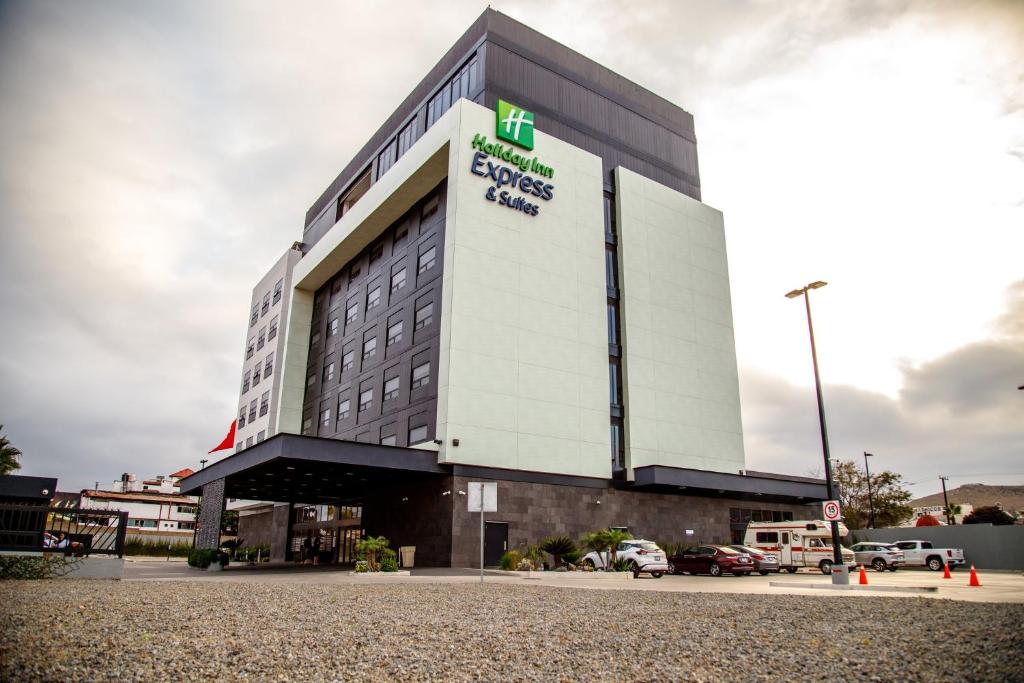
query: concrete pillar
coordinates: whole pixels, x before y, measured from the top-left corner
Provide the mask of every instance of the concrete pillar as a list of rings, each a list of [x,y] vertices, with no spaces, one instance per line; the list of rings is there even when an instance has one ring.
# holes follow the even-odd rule
[[[219,479],[202,486],[202,498],[200,506],[196,544],[196,548],[207,549],[219,548],[219,544],[222,515],[224,507],[225,479]]]
[[[270,562],[286,562],[289,556],[288,550],[291,542],[291,517],[292,503],[275,503],[273,508],[271,525]]]

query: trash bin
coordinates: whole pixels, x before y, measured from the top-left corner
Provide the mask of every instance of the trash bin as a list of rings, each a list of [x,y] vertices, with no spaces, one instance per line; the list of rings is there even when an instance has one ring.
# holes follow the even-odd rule
[[[414,561],[416,546],[403,546],[399,548],[400,563],[403,568],[412,568],[414,565]]]

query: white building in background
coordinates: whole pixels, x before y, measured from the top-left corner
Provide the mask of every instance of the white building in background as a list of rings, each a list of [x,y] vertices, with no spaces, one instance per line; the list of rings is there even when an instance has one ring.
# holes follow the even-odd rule
[[[945,509],[942,505],[937,506],[925,506],[912,508],[913,512],[912,517],[902,526],[911,527],[916,526],[918,519],[926,515],[930,515],[939,520],[941,525],[947,525]],[[956,504],[955,507],[959,507],[960,513],[953,515],[954,522],[958,525],[963,524],[963,519],[972,513],[974,509],[973,505],[969,504]]]
[[[125,473],[120,480],[113,482],[112,490],[82,490],[78,504],[82,509],[122,511],[129,513],[127,526],[129,531],[167,535],[179,534],[184,538],[190,538],[195,528],[195,517],[199,497],[179,494],[179,481],[194,472],[186,468],[170,475],[139,481],[133,474]]]

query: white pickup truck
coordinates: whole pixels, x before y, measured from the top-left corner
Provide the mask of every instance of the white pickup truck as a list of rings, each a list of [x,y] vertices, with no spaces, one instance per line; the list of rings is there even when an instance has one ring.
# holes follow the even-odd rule
[[[942,571],[944,563],[949,565],[951,570],[965,564],[964,553],[962,549],[952,548],[937,548],[929,541],[912,540],[895,542],[896,546],[904,553],[904,566],[926,566],[933,571]]]

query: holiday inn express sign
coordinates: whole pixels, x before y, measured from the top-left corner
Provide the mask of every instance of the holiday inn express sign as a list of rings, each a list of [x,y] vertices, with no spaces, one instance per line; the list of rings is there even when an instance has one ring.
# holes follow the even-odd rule
[[[531,215],[538,215],[541,205],[532,202],[539,200],[547,201],[552,200],[555,186],[543,180],[554,178],[554,169],[541,163],[536,156],[531,157],[520,154],[511,147],[497,142],[490,142],[484,135],[477,133],[472,140],[472,148],[476,150],[473,156],[470,169],[473,174],[490,180],[491,184],[485,193],[485,198],[505,207]],[[534,113],[499,99],[496,114],[496,137],[532,152],[534,144]],[[516,196],[512,193],[518,190],[524,194]]]

